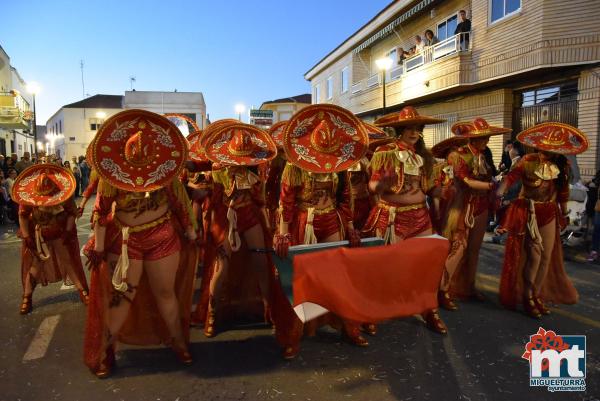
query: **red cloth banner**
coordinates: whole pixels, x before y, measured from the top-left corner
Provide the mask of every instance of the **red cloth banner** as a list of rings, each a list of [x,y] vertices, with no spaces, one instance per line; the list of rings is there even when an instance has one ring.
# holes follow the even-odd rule
[[[294,270],[293,286],[294,306],[300,305],[307,302],[317,304],[346,319],[362,322],[374,322],[417,314],[438,306],[437,294],[442,273],[449,248],[449,242],[441,237],[428,237],[426,238],[411,238],[394,245],[359,248],[349,248],[341,247],[333,249],[296,255],[293,260]]]

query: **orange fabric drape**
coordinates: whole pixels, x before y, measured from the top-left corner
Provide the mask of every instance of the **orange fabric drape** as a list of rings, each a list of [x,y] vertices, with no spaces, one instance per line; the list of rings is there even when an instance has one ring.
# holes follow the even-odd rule
[[[310,302],[320,305],[345,319],[363,322],[377,322],[387,319],[408,316],[438,307],[437,294],[440,280],[449,248],[448,240],[439,238],[411,238],[394,245],[363,248],[339,248],[294,256],[294,304],[299,305],[305,302]]]

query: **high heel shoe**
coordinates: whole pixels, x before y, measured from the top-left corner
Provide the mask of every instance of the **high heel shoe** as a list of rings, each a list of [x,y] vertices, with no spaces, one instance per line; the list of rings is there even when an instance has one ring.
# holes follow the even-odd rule
[[[299,344],[295,344],[293,345],[289,345],[284,348],[283,354],[283,358],[287,360],[289,360],[293,359],[298,355],[299,351]]]
[[[372,323],[363,323],[362,326],[363,331],[372,336],[375,336],[377,333],[377,328],[376,324]]]
[[[369,345],[368,340],[363,337],[360,332],[359,325],[349,324],[345,323],[343,327],[343,338],[351,344],[361,347],[365,347]]]
[[[216,331],[216,310],[214,300],[212,296],[209,299],[208,309],[206,314],[206,318],[204,326],[204,334],[207,338],[211,338],[216,336],[217,332]]]
[[[541,314],[535,302],[533,295],[528,296],[530,297],[524,297],[523,304],[524,310],[527,315],[533,318],[537,319],[541,318]]]
[[[107,343],[104,357],[100,363],[98,367],[94,373],[100,379],[104,379],[108,377],[112,374],[112,370],[115,364],[115,350],[114,345],[112,341],[112,336],[109,334],[107,337]]]
[[[542,315],[549,315],[551,312],[545,305],[541,299],[540,297],[535,296],[534,299],[535,304],[537,308]]]
[[[29,314],[32,310],[32,294],[28,294],[30,295],[23,295],[21,307],[20,305],[20,314],[24,315]]]
[[[183,346],[174,344],[176,343],[173,340],[171,347],[180,363],[184,364],[185,365],[191,365],[193,362],[193,358],[191,354],[188,349],[187,345],[184,344]]]
[[[431,330],[435,332],[443,335],[447,334],[447,328],[445,324],[441,318],[437,309],[433,309],[428,311],[422,315],[426,323],[426,327]]]
[[[89,302],[89,294],[88,290],[84,289],[85,290],[78,290],[80,299],[83,304],[87,306]]]
[[[439,290],[438,295],[438,300],[439,306],[445,309],[450,311],[454,311],[458,309],[458,307],[454,301],[450,296],[448,291]]]

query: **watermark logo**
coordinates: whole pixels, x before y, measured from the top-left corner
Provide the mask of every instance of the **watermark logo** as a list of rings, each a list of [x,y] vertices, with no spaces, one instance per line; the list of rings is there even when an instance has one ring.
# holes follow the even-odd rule
[[[540,327],[537,333],[530,336],[530,340],[526,345],[522,358],[528,360],[530,365],[530,387],[547,387],[548,391],[585,391],[586,365],[586,337],[582,335],[558,335],[553,331],[544,329]]]

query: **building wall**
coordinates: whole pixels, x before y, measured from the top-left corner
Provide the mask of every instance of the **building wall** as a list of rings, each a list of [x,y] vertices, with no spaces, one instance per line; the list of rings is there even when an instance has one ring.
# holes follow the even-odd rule
[[[577,156],[578,164],[580,168],[582,176],[588,177],[593,177],[600,164],[599,130],[600,124],[600,67],[587,69],[583,71],[578,82],[578,128],[584,132],[588,137],[590,144],[589,151]]]
[[[203,94],[199,92],[161,92],[139,91],[125,91],[124,108],[128,109],[137,108],[146,110],[161,114],[170,113],[191,114],[195,114],[198,126],[202,129],[206,126],[206,105],[204,99]]]
[[[304,103],[269,103],[261,105],[261,110],[273,110],[273,123],[276,123],[280,121],[289,120],[293,114],[310,104]]]

